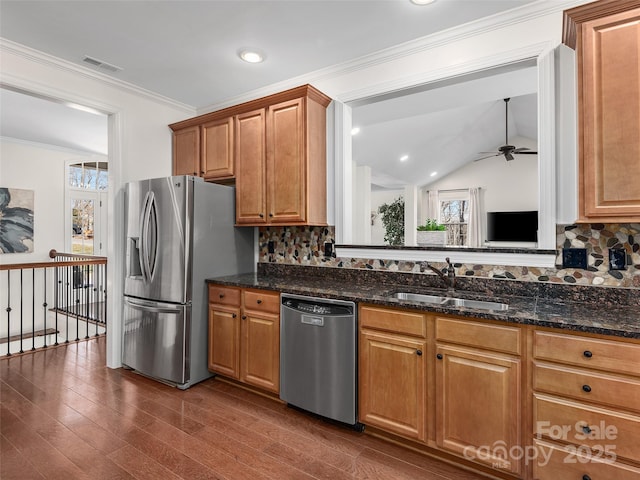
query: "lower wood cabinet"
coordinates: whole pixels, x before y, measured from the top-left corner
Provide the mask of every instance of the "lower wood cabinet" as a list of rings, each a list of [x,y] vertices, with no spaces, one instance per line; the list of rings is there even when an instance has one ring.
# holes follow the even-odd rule
[[[461,348],[439,344],[436,349],[436,384],[435,388],[436,406],[435,418],[436,424],[436,445],[441,448],[473,461],[483,463],[503,471],[519,473],[521,469],[520,458],[515,458],[509,452],[517,452],[521,444],[520,360],[476,349]]]
[[[359,372],[358,377],[359,421],[364,424],[377,427],[404,437],[421,441],[426,441],[426,362],[427,354],[426,331],[426,316],[420,313],[374,306],[359,306]]]
[[[534,470],[536,478],[631,479],[640,479],[640,343],[633,340],[621,340],[539,329],[533,332],[532,384],[533,390],[533,435],[538,454]]]
[[[222,286],[210,284],[209,289],[209,340],[208,365],[210,370],[219,374],[279,394],[279,357],[280,343],[279,292]]]

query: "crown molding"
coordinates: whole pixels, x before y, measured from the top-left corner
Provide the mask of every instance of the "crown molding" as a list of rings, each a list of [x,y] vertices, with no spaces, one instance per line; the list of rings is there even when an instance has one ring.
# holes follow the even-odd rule
[[[184,111],[188,114],[193,114],[197,107],[185,104],[124,81],[109,76],[91,69],[45,53],[0,37],[0,51],[10,53],[33,62],[63,71],[71,72],[91,80],[116,88],[125,92],[146,98],[157,103],[163,104]]]
[[[321,69],[239,95],[221,102],[209,105],[198,109],[198,114],[207,113],[265,96],[303,84],[316,84],[320,82],[382,64],[424,51],[430,50],[449,43],[454,42],[555,13],[561,12],[568,8],[587,3],[593,0],[541,0],[517,8],[454,27],[363,56],[352,60]],[[416,85],[416,78],[406,83]],[[440,78],[445,77],[444,72],[439,72]],[[358,97],[349,95],[353,98],[362,98]],[[347,101],[341,97],[340,101]]]

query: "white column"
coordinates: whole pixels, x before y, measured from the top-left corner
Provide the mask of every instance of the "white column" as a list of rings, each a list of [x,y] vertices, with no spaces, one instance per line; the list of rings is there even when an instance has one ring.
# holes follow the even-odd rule
[[[354,179],[353,214],[353,242],[357,245],[366,245],[371,244],[371,170],[370,166],[358,166],[354,164],[353,167]]]
[[[406,185],[404,194],[405,204],[405,246],[416,246],[417,244],[416,230],[417,226],[418,189],[416,185]]]

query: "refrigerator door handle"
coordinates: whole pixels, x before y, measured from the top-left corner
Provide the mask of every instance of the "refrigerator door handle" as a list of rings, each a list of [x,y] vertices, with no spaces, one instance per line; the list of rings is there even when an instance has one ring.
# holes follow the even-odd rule
[[[161,307],[155,306],[145,303],[139,303],[125,297],[125,303],[132,308],[139,310],[151,312],[156,313],[178,313],[182,310],[182,306],[178,306],[174,307],[170,306]]]
[[[144,279],[148,282],[152,281],[154,276],[157,258],[157,245],[158,239],[156,203],[153,190],[146,193],[145,202],[142,213],[141,252],[140,258]]]

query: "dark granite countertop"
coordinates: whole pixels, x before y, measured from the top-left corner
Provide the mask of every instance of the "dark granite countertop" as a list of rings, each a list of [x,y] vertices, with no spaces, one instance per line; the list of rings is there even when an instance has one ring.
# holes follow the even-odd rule
[[[402,274],[387,272],[383,274],[366,271],[344,272],[340,269],[319,267],[303,270],[299,268],[284,268],[208,279],[207,282],[239,287],[265,289],[289,293],[414,309],[430,312],[564,329],[630,338],[640,338],[640,305],[626,300],[639,296],[637,290],[633,292],[603,292],[597,287],[584,287],[580,290],[569,289],[556,286],[520,285],[528,282],[514,282],[495,280],[475,281],[472,289],[469,283],[463,284],[461,289],[456,289],[454,297],[494,301],[508,304],[508,309],[504,311],[484,310],[424,303],[391,298],[395,292],[408,292],[446,296],[453,296],[444,289],[437,288],[437,275]],[[596,289],[594,296],[584,292],[584,288]],[[301,274],[307,270],[313,274]]]

